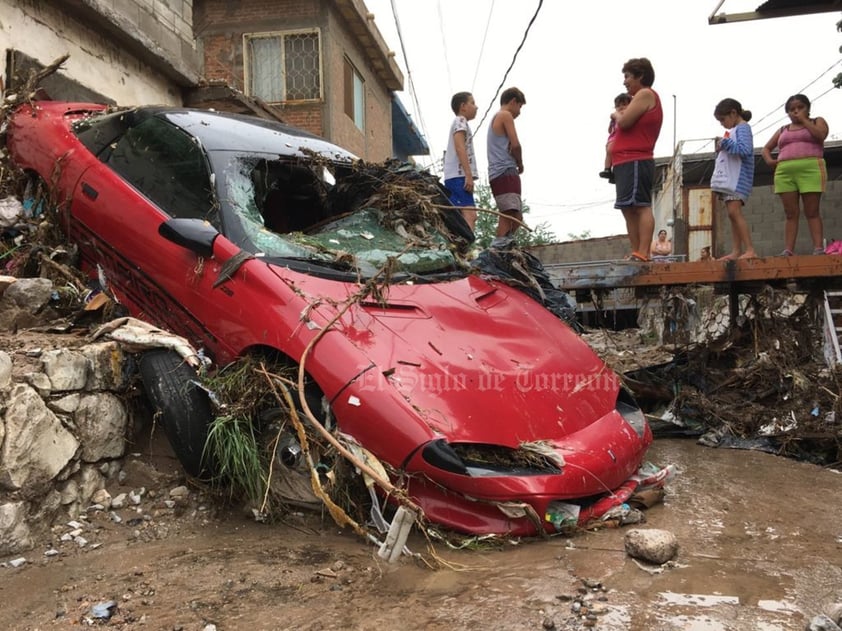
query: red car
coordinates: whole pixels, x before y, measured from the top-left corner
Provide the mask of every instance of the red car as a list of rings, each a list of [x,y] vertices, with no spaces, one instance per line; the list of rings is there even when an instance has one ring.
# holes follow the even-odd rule
[[[353,206],[353,188],[342,187],[355,173],[354,155],[295,128],[260,119],[206,111],[148,106],[114,112],[93,104],[38,102],[20,107],[9,120],[7,144],[15,164],[50,185],[68,238],[78,245],[84,268],[97,271],[132,314],[185,336],[220,366],[253,352],[278,354],[296,363],[310,340],[390,257],[396,264],[380,297],[353,304],[315,346],[306,363],[307,372],[329,405],[331,423],[402,475],[401,482],[429,520],[461,532],[526,535],[557,530],[556,508],[572,505],[587,513],[599,499],[632,486],[652,436],[643,414],[618,379],[570,327],[526,293],[459,263],[445,236],[428,229],[426,239],[411,238],[406,228],[384,225],[376,208]],[[200,468],[191,444],[175,449],[191,474]]]

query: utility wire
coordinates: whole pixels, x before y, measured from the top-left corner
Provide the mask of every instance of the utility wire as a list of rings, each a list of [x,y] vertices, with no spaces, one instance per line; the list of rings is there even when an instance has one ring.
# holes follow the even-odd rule
[[[447,74],[449,92],[453,94],[453,83],[450,69],[451,67],[448,55],[448,50],[445,35],[444,23],[441,8],[441,1],[437,0],[436,4],[436,8],[442,45],[442,51],[444,56],[445,66]]]
[[[779,112],[786,103],[781,103],[768,113],[752,124],[753,135],[756,136],[776,126],[788,118],[786,114],[780,115],[764,127],[758,128],[758,124]],[[842,58],[840,58],[814,79],[795,93],[802,94],[810,87],[830,72],[833,68],[842,63]],[[701,153],[710,145],[715,141],[709,138],[705,143],[698,147],[696,150],[684,155],[692,155]],[[818,96],[811,99],[811,105],[834,90],[839,88],[832,86]]]
[[[410,94],[418,117],[418,123],[424,136],[428,139],[428,143],[433,151],[432,143],[429,141],[429,137],[423,119],[414,84],[401,28],[396,6],[396,0],[391,0],[390,3],[403,58],[406,68]]]
[[[474,136],[482,125],[485,119],[496,101],[498,95],[515,63],[519,53],[526,41],[529,32],[538,15],[544,0],[539,0],[536,10],[529,22],[526,28],[522,39],[513,56],[512,60],[501,81],[489,105],[482,118],[474,130]]]
[[[811,86],[827,74],[836,66],[842,63],[842,57],[832,64],[823,72],[796,93],[802,94]],[[772,116],[780,111],[780,108],[784,106],[784,103],[782,103],[755,122],[753,126],[757,126],[763,121]],[[777,120],[783,120],[780,116]],[[767,127],[763,129],[769,129]]]
[[[471,84],[471,92],[474,91],[479,70],[489,29],[494,7],[494,0],[492,0],[488,15],[481,45],[473,78]]]

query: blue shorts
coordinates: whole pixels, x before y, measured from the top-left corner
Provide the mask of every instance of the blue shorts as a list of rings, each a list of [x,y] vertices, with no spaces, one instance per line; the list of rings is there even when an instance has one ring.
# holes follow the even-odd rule
[[[453,205],[461,207],[471,206],[475,206],[475,202],[473,194],[468,192],[464,189],[465,181],[464,177],[446,179],[444,183],[448,191],[450,200]]]

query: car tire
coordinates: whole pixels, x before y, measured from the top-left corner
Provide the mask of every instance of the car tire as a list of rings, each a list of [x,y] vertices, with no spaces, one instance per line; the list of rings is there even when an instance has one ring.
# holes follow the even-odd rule
[[[196,384],[196,371],[187,364],[181,356],[170,350],[156,350],[143,353],[140,359],[139,368],[144,390],[156,419],[161,424],[175,454],[188,474],[197,478],[208,477],[213,473],[212,464],[204,452],[213,413],[207,392]]]

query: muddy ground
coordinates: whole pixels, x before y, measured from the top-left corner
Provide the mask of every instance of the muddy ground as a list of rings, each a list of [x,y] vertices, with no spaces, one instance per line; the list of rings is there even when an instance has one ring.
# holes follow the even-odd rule
[[[661,568],[643,567],[624,553],[623,538],[629,527],[580,533],[573,536],[490,545],[471,550],[452,550],[441,544],[431,547],[416,534],[409,546],[425,560],[405,558],[392,566],[379,559],[372,545],[315,514],[292,515],[284,523],[260,524],[233,508],[224,509],[191,486],[189,498],[169,493],[185,482],[166,442],[155,438],[126,460],[126,479],[108,490],[113,494],[146,488],[139,506],[119,510],[120,524],[99,511],[82,520],[87,546],[60,540],[73,526],[61,526],[17,567],[0,567],[0,628],[25,630],[87,628],[92,625],[118,629],[185,630],[284,629],[558,629],[738,631],[803,629],[808,620],[842,600],[842,526],[838,506],[842,485],[840,472],[755,451],[706,448],[689,439],[656,440],[648,458],[659,464],[676,464],[680,473],[668,484],[665,502],[648,510],[646,527],[668,529],[677,535],[681,549],[675,562]],[[109,611],[110,619],[94,617],[100,610]]]
[[[153,433],[138,409],[136,438],[125,461],[125,478],[108,484],[111,497],[135,492],[139,500],[117,510],[93,510],[75,524],[60,524],[31,551],[0,560],[0,629],[33,630],[89,628],[216,631],[243,629],[561,629],[727,631],[804,629],[808,620],[842,602],[842,521],[838,508],[842,479],[838,464],[838,387],[822,367],[774,342],[792,335],[750,336],[748,350],[732,341],[726,350],[699,349],[684,365],[688,375],[704,375],[707,384],[690,384],[671,373],[667,395],[690,403],[708,423],[748,428],[793,409],[800,419],[819,419],[824,425],[822,443],[835,467],[749,450],[704,447],[696,436],[655,440],[647,459],[658,466],[676,465],[680,473],[667,484],[666,501],[647,510],[645,527],[666,529],[676,534],[681,549],[674,563],[658,568],[641,566],[624,552],[623,538],[630,526],[527,541],[494,541],[458,551],[413,533],[409,548],[419,556],[391,565],[378,558],[375,547],[349,530],[341,531],[327,515],[297,511],[274,523],[256,523],[245,509],[188,481],[161,432]],[[640,331],[592,331],[583,336],[616,371],[624,373],[670,361],[675,349],[643,344]],[[85,344],[88,332],[82,329],[60,336],[32,330],[0,335],[1,348],[15,355],[18,374],[39,361],[32,350]],[[815,431],[808,435],[777,437],[780,452],[805,451],[799,444],[815,445]],[[764,339],[771,349],[784,348],[774,361],[757,362]],[[657,396],[664,384],[656,380],[645,385]],[[808,409],[817,402],[823,414],[813,418]],[[86,545],[67,536],[78,529]]]

